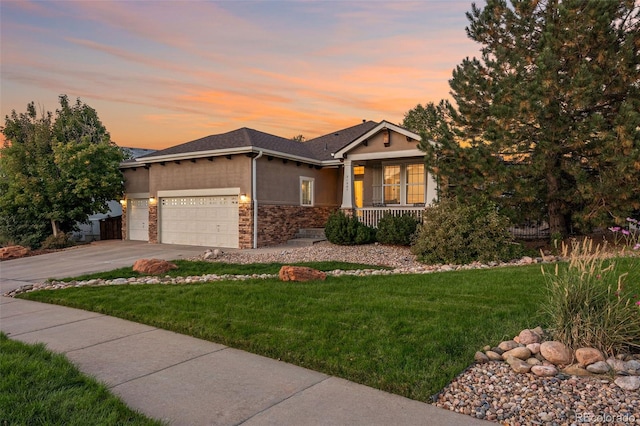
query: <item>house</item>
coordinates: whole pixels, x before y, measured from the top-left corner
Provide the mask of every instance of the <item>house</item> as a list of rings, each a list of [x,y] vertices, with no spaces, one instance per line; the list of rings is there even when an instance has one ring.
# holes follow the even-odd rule
[[[424,155],[417,147],[420,136],[401,127],[387,122],[364,121],[360,124],[304,142],[299,142],[246,128],[209,136],[126,161],[120,165],[125,179],[125,196],[123,203],[122,235],[124,239],[162,243],[237,248],[253,248],[282,244],[294,236],[302,228],[324,227],[328,216],[338,208],[357,216],[367,224],[374,225],[385,212],[422,214],[426,205],[436,198],[436,183],[432,176],[424,171]]]
[[[116,200],[112,200],[108,202],[108,211],[105,213],[95,213],[89,216],[86,222],[80,222],[76,224],[77,230],[73,234],[73,238],[78,241],[86,242],[109,239],[118,239],[122,237],[119,231],[120,226],[120,218],[122,214],[122,208],[121,203]],[[130,159],[135,158],[155,152],[156,150],[150,149],[127,147],[120,147],[126,157]],[[117,229],[113,228],[118,225]]]

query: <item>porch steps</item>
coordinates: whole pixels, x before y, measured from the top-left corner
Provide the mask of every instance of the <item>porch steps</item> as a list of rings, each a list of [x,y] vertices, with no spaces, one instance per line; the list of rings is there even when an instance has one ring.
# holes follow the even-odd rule
[[[307,246],[311,246],[316,243],[327,240],[324,232],[324,228],[303,228],[298,230],[298,232],[293,239],[288,240],[288,245],[302,247]]]

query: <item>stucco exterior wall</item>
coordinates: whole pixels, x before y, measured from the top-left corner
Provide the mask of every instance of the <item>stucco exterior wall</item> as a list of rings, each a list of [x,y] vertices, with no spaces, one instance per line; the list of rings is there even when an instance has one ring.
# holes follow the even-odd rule
[[[125,193],[149,193],[149,173],[150,169],[147,169],[143,167],[138,167],[136,168],[127,168],[122,170],[124,179]]]
[[[158,191],[167,190],[179,190],[240,187],[240,193],[250,194],[251,185],[251,158],[243,155],[235,155],[228,159],[224,157],[217,157],[212,161],[205,159],[198,159],[194,162],[187,160],[183,160],[178,164],[174,162],[166,162],[164,166],[158,163],[152,164],[149,170],[149,194],[154,197]]]
[[[406,136],[392,131],[390,133],[390,145],[387,147],[384,146],[384,141],[386,130],[380,132],[368,139],[367,146],[361,144],[349,151],[348,155],[362,154],[366,153],[393,152],[407,150],[416,150],[419,141],[413,140],[407,141]]]
[[[341,176],[338,168],[328,168],[318,169],[305,164],[289,160],[285,163],[282,159],[274,158],[270,160],[266,156],[258,159],[257,170],[257,178],[258,200],[260,204],[300,206],[300,177],[314,178],[314,206],[320,206],[335,207],[339,206],[340,202],[337,192],[341,184]]]

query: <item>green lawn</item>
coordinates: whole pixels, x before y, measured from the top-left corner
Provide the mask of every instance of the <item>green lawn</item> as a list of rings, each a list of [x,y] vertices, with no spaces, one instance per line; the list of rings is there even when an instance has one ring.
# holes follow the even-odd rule
[[[417,275],[405,275],[327,278],[324,282],[296,283],[275,280],[223,281],[214,283],[168,286],[151,285],[90,287],[28,293],[20,297],[96,311],[213,341],[285,361],[426,402],[472,362],[474,352],[487,344],[497,344],[500,340],[510,338],[524,328],[545,325],[538,313],[544,298],[544,282],[539,265],[526,266]],[[620,259],[620,271],[630,271],[628,282],[640,292],[640,269],[628,259]]]
[[[162,425],[157,421],[151,420],[128,408],[123,402],[108,391],[107,387],[88,377],[83,375],[62,355],[50,353],[43,345],[29,345],[8,339],[4,333],[0,333],[0,425]]]

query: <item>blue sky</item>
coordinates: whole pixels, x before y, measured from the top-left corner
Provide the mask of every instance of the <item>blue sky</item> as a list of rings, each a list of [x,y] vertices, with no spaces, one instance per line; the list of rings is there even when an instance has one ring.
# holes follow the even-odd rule
[[[31,100],[42,109],[55,110],[59,93],[78,98],[95,108],[116,143],[123,146],[162,148],[209,135],[247,127],[289,138],[301,134],[309,139],[366,120],[401,122],[405,112],[419,103],[436,102],[449,96],[448,80],[454,67],[466,57],[478,56],[480,46],[467,39],[465,29],[471,1],[301,1],[155,1],[22,1],[2,0],[0,7],[1,116],[24,111]]]

